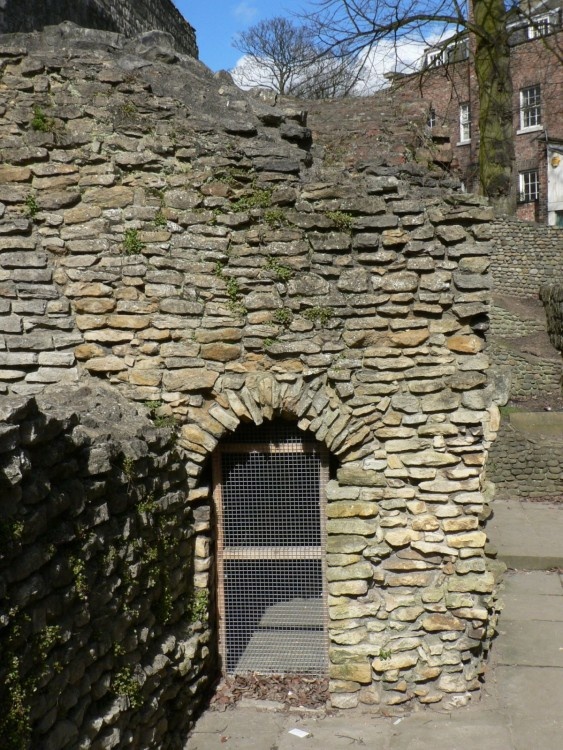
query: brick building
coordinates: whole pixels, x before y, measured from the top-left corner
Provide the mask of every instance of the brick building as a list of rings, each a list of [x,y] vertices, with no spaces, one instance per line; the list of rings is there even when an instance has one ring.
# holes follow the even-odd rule
[[[563,13],[561,0],[550,0],[535,6],[533,14],[525,20],[521,18],[510,25],[511,63],[515,144],[515,192],[517,196],[517,214],[520,218],[563,227]],[[422,72],[400,79],[409,95],[414,92],[428,103],[428,124],[436,135],[450,136],[455,164],[459,166],[467,191],[477,192],[479,188],[478,160],[479,140],[478,122],[479,118],[478,87],[472,52],[472,40],[466,37],[427,51]]]

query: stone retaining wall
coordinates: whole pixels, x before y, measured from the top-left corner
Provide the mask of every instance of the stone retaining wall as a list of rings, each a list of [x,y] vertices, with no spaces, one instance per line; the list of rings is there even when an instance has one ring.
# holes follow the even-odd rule
[[[538,333],[545,333],[546,329],[546,325],[545,320],[537,317],[525,317],[515,314],[501,306],[493,304],[491,310],[491,314],[490,333],[494,336],[505,338],[518,338]]]
[[[491,272],[494,280],[495,293],[519,297],[538,297],[540,285],[563,282],[563,233],[560,228],[548,227],[507,217],[495,221],[490,228],[495,242],[495,250],[492,256]]]
[[[563,494],[563,431],[557,440],[538,436],[516,427],[511,423],[510,416],[503,416],[498,437],[490,452],[487,467],[488,476],[494,483],[499,496],[533,497],[559,495]],[[545,421],[551,415],[543,415]]]
[[[1,573],[0,730],[2,748],[61,748],[156,747],[179,748],[212,674],[212,643],[207,627],[209,554],[208,543],[197,536],[209,528],[208,510],[186,496],[186,474],[169,429],[158,429],[118,397],[95,385],[83,389],[49,390],[36,401],[29,397],[5,397],[0,406],[2,420],[0,446],[2,568]]]
[[[505,371],[510,373],[510,397],[514,399],[532,399],[549,394],[560,394],[562,383],[561,375],[562,371],[561,364],[558,360],[550,359],[541,359],[521,351],[518,347],[507,342],[496,341],[488,350],[491,363]]]
[[[552,345],[563,354],[563,284],[546,284],[540,290],[540,297],[543,303],[546,315],[547,323],[547,329]]]
[[[175,421],[189,499],[209,514],[211,501],[205,467],[217,443],[241,423],[289,417],[324,443],[339,464],[327,490],[330,698],[333,707],[378,706],[383,709],[410,701],[459,705],[478,687],[496,616],[495,579],[484,551],[482,522],[491,493],[482,476],[487,452],[498,426],[498,412],[486,374],[489,360],[483,351],[490,299],[490,208],[477,197],[446,193],[434,178],[429,188],[422,173],[377,159],[357,175],[320,170],[311,162],[310,134],[301,111],[266,107],[186,58],[177,66],[148,62],[146,56],[76,49],[67,36],[64,54],[46,52],[32,40],[3,52],[0,191],[3,236],[0,240],[2,376],[6,393],[39,396],[47,384],[101,379],[120,396],[143,403],[156,420]],[[192,715],[183,707],[200,696],[199,676],[210,664],[193,653],[193,687],[162,689],[139,714],[159,717],[173,693],[186,729]],[[195,588],[206,585],[211,538],[206,515],[190,520],[180,500],[169,511],[190,539],[201,530],[201,569],[194,564]],[[144,680],[135,668],[155,653],[134,640],[129,659],[118,650],[126,684]],[[179,595],[174,615],[190,629],[192,608]],[[165,728],[141,747],[175,747]],[[33,737],[44,731],[45,712],[33,703]],[[95,636],[88,631],[68,638],[72,648],[87,648]],[[86,748],[91,725],[77,712],[78,738]],[[161,461],[157,442],[149,479],[160,497],[156,470]],[[62,722],[50,730],[65,735],[53,748],[73,747]],[[106,721],[105,702],[100,700],[95,726]],[[8,523],[20,523],[19,506]]]
[[[171,0],[5,0],[0,5],[0,34],[30,32],[69,21],[83,27],[117,32],[129,37],[152,30],[164,31],[173,36],[175,47],[178,51],[196,58],[198,54],[195,31],[180,14]]]

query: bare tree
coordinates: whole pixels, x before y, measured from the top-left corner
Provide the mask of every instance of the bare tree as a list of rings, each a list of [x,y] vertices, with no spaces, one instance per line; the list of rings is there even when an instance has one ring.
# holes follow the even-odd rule
[[[469,0],[473,10],[467,14],[467,7],[459,0],[316,0],[316,10],[309,18],[326,49],[343,50],[349,55],[358,55],[383,40],[392,39],[397,47],[409,42],[421,42],[434,43],[447,35],[460,37],[469,32],[472,44],[479,89],[479,117],[480,145],[479,164],[481,189],[501,211],[514,212],[515,204],[512,176],[514,157],[508,14],[503,0]]]
[[[275,17],[254,25],[235,39],[234,46],[245,55],[233,72],[238,82],[246,86],[262,86],[270,88],[278,93],[308,98],[332,98],[350,94],[360,79],[361,67],[354,56],[347,55],[338,44],[329,50],[322,50],[315,38],[313,31],[306,26],[298,25],[284,17]]]

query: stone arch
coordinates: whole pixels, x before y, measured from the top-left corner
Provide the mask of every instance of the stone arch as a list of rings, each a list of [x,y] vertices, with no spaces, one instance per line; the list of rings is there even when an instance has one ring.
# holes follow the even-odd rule
[[[205,560],[196,574],[196,586],[209,589],[212,610],[216,608],[215,595],[214,523],[212,516],[213,499],[210,474],[202,471],[202,467],[209,461],[220,442],[245,422],[259,426],[266,421],[284,419],[295,422],[299,429],[309,433],[326,449],[327,455],[338,459],[343,482],[342,486],[336,477],[326,479],[324,522],[329,527],[328,501],[343,502],[358,497],[358,489],[354,490],[348,485],[362,482],[364,474],[368,482],[376,472],[363,466],[363,459],[373,455],[376,444],[371,429],[355,418],[350,408],[336,398],[324,378],[307,378],[300,375],[277,375],[270,372],[256,372],[251,374],[222,376],[216,383],[214,396],[189,412],[190,422],[182,428],[179,444],[188,452],[188,474],[192,477],[189,501],[205,507],[208,520],[198,524],[199,539],[195,547],[205,551]],[[349,584],[335,583],[341,590],[362,593],[367,586],[356,581]],[[366,565],[360,574],[366,579],[371,572],[371,565]],[[365,528],[366,522],[359,519],[350,519],[344,522],[357,523]],[[326,578],[324,584],[328,589],[328,579],[326,565],[323,574]],[[218,633],[213,634],[214,649],[218,642]],[[360,511],[364,518],[368,515],[364,505]],[[351,510],[340,511],[348,515],[355,515]],[[331,621],[329,616],[326,628],[330,631]],[[326,555],[326,536],[322,555]]]
[[[300,429],[311,431],[319,441],[342,462],[354,462],[366,456],[375,449],[377,442],[370,427],[354,416],[350,407],[343,403],[327,385],[326,378],[307,378],[301,375],[282,374],[278,376],[270,372],[255,372],[244,374],[225,375],[215,383],[214,397],[189,410],[189,421],[182,429],[179,445],[187,451],[189,461],[192,465],[192,475],[197,476],[203,463],[224,436],[237,428],[241,421],[250,421],[259,426],[266,419],[271,420],[275,415],[296,420]]]

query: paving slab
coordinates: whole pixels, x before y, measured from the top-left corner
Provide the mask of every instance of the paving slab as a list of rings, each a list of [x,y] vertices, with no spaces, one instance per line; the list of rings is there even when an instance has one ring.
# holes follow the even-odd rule
[[[245,749],[266,750],[276,746],[279,737],[283,732],[287,719],[287,714],[242,707],[236,707],[225,712],[209,711],[205,712],[197,723],[188,740],[184,750],[212,750],[223,747],[227,750],[241,750]]]
[[[496,671],[497,685],[512,732],[514,750],[560,750],[563,746],[563,668],[507,667],[499,666]]]
[[[555,720],[563,723],[563,669],[555,667],[524,667],[516,668],[501,665],[497,667],[495,676],[499,699],[502,704],[502,710],[511,716],[513,720],[519,717],[524,720]],[[563,732],[559,748],[563,747]]]
[[[532,621],[528,623],[523,621],[506,621],[500,620],[499,627],[499,635],[495,644],[496,656],[499,665],[535,666],[540,667],[558,667],[563,668],[563,622]]]
[[[555,571],[533,571],[518,571],[517,573],[509,571],[503,576],[503,584],[505,593],[509,593],[511,599],[520,598],[523,594],[526,598],[529,595],[550,595],[561,596],[563,593],[563,574]]]
[[[459,718],[453,713],[436,719],[416,722],[406,722],[404,726],[400,725],[389,745],[389,750],[467,750],[471,748],[477,748],[481,750],[512,750],[512,739],[510,730],[500,715],[487,712],[479,715],[473,714]],[[377,745],[370,745],[372,749]]]
[[[303,750],[307,748],[324,748],[332,750],[346,750],[351,747],[357,746],[382,750],[387,750],[393,733],[393,726],[392,721],[381,717],[377,718],[355,711],[347,711],[336,715],[319,718],[305,718],[298,722],[288,723],[276,746],[278,750]],[[302,739],[292,736],[288,731],[293,728],[299,728],[308,732],[309,736]]]
[[[555,572],[525,571],[514,572],[508,571],[504,576],[501,588],[501,599],[504,605],[502,611],[500,620],[502,624],[509,620],[523,621],[527,622],[534,620],[560,622],[563,630],[563,596],[562,575]]]
[[[516,499],[508,500],[496,499],[493,503],[493,517],[488,521],[486,529],[489,540],[498,551],[498,557],[512,569],[546,570],[556,568],[563,568],[563,503],[543,503]]]

